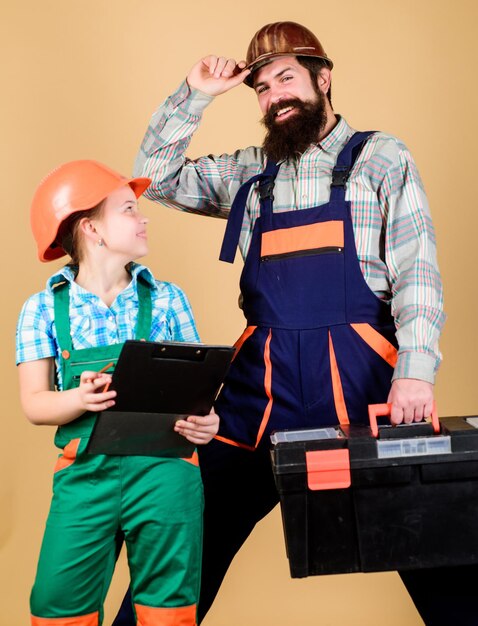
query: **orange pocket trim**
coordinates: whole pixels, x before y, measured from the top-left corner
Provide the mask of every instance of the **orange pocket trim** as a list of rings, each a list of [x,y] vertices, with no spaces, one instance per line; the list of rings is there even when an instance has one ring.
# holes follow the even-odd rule
[[[98,626],[99,622],[99,613],[95,612],[87,615],[72,617],[46,618],[31,616],[31,626]]]
[[[240,443],[222,436],[218,435],[217,435],[213,438],[227,444],[244,449],[251,451],[255,451],[255,446],[250,446],[246,444]]]
[[[72,439],[65,447],[62,455],[60,455],[57,461],[54,469],[54,473],[55,473],[71,465],[75,462],[79,445],[81,440],[80,437],[76,439]]]
[[[137,616],[137,626],[196,626],[196,604],[185,607],[169,608],[158,607],[158,608],[135,604],[135,608]]]
[[[335,407],[340,424],[349,424],[349,420],[339,371],[330,331],[329,332],[329,352],[332,383]]]
[[[254,333],[258,326],[248,326],[241,335],[235,343],[234,346],[236,350],[232,358],[231,362],[235,359],[239,352],[242,346],[249,337]],[[228,438],[219,435],[215,435],[214,439],[230,445],[251,451],[255,451],[255,447],[246,444],[240,443]]]
[[[257,326],[248,326],[244,331],[237,341],[235,342],[234,346],[236,349],[235,353],[233,355],[231,362],[235,359],[245,341],[254,333],[257,328]]]
[[[261,256],[268,256],[287,253],[304,250],[310,250],[331,247],[344,247],[344,229],[342,221],[329,221],[314,224],[270,231],[262,234],[261,245]]]
[[[356,323],[350,325],[364,341],[392,367],[395,368],[397,361],[397,349],[376,330],[369,324],[364,323]]]
[[[271,387],[272,385],[272,365],[270,357],[270,344],[272,336],[272,330],[270,330],[265,344],[264,351],[265,374],[264,375],[264,390],[269,400],[264,412],[262,420],[259,429],[255,445],[254,447],[256,448],[262,437],[267,424],[269,420],[273,402]]]
[[[191,457],[181,457],[181,460],[188,462],[195,466],[199,466],[199,461],[198,454],[195,450],[193,453]]]
[[[224,443],[237,447],[251,451],[254,451],[257,447],[262,437],[270,417],[273,401],[271,389],[272,379],[272,365],[270,357],[270,344],[272,336],[272,332],[270,329],[264,348],[264,361],[265,365],[264,384],[264,388],[268,401],[259,428],[255,444],[252,446],[245,444],[217,435],[214,438]],[[249,327],[254,329],[257,327]]]

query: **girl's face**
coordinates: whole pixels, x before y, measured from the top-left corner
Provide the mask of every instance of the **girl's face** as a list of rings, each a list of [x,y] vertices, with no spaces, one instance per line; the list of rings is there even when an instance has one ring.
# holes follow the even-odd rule
[[[100,216],[92,221],[99,239],[101,239],[104,247],[111,253],[124,257],[126,262],[135,260],[147,254],[148,250],[146,227],[148,220],[138,209],[138,203],[135,194],[128,184],[113,192],[105,199]]]

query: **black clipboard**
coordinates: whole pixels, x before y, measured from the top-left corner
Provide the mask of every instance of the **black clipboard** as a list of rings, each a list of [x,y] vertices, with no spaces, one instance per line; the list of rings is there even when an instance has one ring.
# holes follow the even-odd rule
[[[155,342],[128,340],[123,347],[113,374],[111,386],[117,393],[114,406],[98,415],[87,449],[89,454],[161,456],[172,457],[191,457],[196,446],[173,430],[176,421],[189,415],[205,415],[209,413],[223,381],[235,351],[234,347],[226,346],[172,342]]]

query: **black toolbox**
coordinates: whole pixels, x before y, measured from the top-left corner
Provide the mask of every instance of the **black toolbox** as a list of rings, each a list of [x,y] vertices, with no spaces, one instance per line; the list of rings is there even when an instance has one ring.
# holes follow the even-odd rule
[[[446,417],[434,422],[435,430],[429,422],[406,426],[373,428],[366,425],[350,425],[310,430],[282,431],[273,434],[271,455],[276,484],[279,491],[287,554],[292,577],[341,573],[399,570],[478,563],[478,417]]]

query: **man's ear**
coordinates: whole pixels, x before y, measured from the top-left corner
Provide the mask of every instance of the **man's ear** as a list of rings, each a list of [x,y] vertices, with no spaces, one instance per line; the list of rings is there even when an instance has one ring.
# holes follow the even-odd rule
[[[324,67],[320,69],[320,70],[317,76],[317,85],[320,91],[325,95],[329,92],[331,81],[331,71],[328,67]]]

